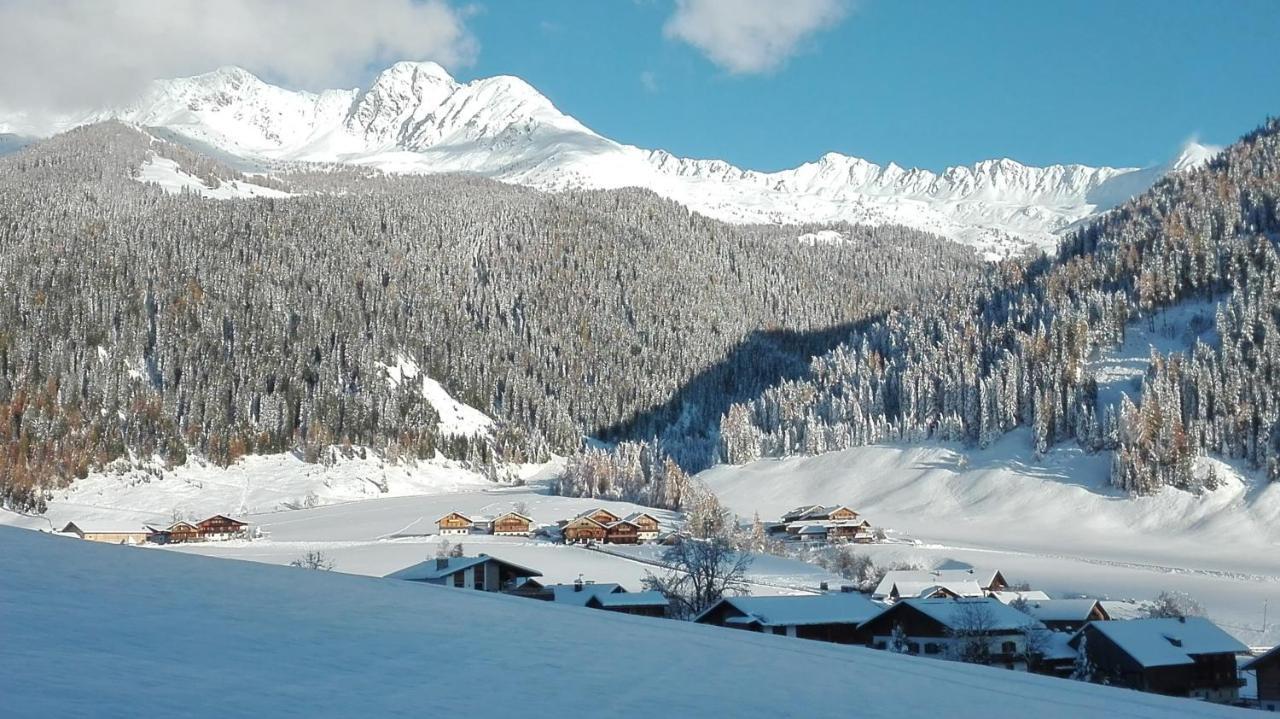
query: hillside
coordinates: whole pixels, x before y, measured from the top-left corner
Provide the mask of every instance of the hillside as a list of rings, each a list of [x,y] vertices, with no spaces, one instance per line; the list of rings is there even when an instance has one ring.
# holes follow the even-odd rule
[[[1243,716],[1237,710],[1024,674],[660,620],[614,616],[582,609],[378,579],[180,556],[158,551],[101,546],[0,527],[0,576],[7,578],[0,586],[0,676],[4,677],[6,710],[19,717],[92,712],[104,718],[159,714],[196,717],[259,714],[281,717],[420,716],[424,706],[465,706],[478,713],[518,710],[544,716],[584,702],[675,716],[708,716],[730,710],[741,717],[811,716],[835,706],[856,707],[861,716],[886,718],[929,714],[943,706],[958,719],[989,717],[993,705],[1011,714],[1053,719],[1095,714],[1127,718]],[[165,647],[199,651],[199,661],[174,661]],[[583,661],[605,651],[629,656],[629,661]]]
[[[1170,162],[1150,168],[1097,168],[1080,165],[1027,166],[1005,158],[935,172],[874,163],[832,152],[793,169],[767,173],[738,168],[722,161],[681,158],[661,150],[647,150],[605,139],[562,111],[519,77],[497,76],[460,84],[436,63],[399,62],[379,73],[367,88],[307,93],[272,86],[240,68],[228,67],[199,76],[155,81],[142,97],[124,105],[68,115],[36,125],[17,107],[0,113],[0,132],[46,135],[111,118],[161,129],[252,164],[293,161],[353,164],[406,173],[470,172],[543,190],[646,188],[710,217],[737,223],[814,223],[897,224],[947,236],[996,257],[1019,252],[1029,245],[1052,251],[1062,230],[1143,191],[1162,176],[1198,165],[1217,150],[1192,143]]]

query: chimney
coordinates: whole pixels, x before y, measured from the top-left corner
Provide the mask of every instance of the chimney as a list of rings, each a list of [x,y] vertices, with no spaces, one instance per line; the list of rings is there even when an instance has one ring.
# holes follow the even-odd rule
[[[449,559],[446,557],[436,557],[436,569],[440,570],[448,567],[449,563]]]
[[[828,591],[829,587],[828,583],[827,581],[823,581],[821,582],[820,583],[820,587],[819,587],[821,591]]]
[[[579,592],[583,591],[584,583],[580,575],[574,582],[574,591]]]

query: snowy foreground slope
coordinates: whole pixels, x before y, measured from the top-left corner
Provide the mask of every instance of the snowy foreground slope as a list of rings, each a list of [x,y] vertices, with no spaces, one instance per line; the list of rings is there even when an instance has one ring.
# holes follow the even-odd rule
[[[732,222],[900,224],[940,234],[998,256],[1031,245],[1053,248],[1057,232],[1142,192],[1163,175],[1201,164],[1217,150],[1192,143],[1168,163],[1148,168],[1097,168],[1080,165],[1027,166],[1004,158],[934,172],[873,163],[833,152],[792,169],[775,172],[748,171],[718,160],[695,160],[618,143],[587,128],[519,78],[502,75],[460,84],[436,63],[400,62],[379,73],[368,88],[307,93],[275,87],[236,67],[192,77],[157,81],[134,103],[54,118],[32,117],[17,108],[0,108],[0,133],[47,135],[82,124],[114,118],[167,131],[242,160],[337,162],[367,165],[398,173],[470,172],[541,189],[644,187],[712,217]]]
[[[889,653],[541,603],[536,601],[370,578],[175,555],[161,551],[99,545],[0,527],[0,691],[5,716],[136,716],[420,717],[442,707],[476,716],[549,716],[581,704],[660,716],[809,717],[844,706],[864,717],[946,716],[987,719],[998,706],[1002,715],[1058,719],[1103,715],[1120,718],[1247,716],[1233,709],[1000,670],[897,656]]]

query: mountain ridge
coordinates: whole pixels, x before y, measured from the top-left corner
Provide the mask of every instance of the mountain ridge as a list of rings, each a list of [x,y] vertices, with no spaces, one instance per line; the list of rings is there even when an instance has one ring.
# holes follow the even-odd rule
[[[1032,246],[1052,250],[1060,232],[1143,191],[1165,174],[1199,166],[1218,150],[1191,142],[1170,162],[1150,168],[1119,168],[1064,164],[1034,167],[1004,157],[933,171],[872,162],[833,152],[791,169],[769,172],[740,168],[722,160],[683,158],[661,149],[644,149],[605,138],[561,110],[524,80],[507,74],[460,83],[437,63],[403,61],[384,69],[366,88],[309,92],[276,87],[237,67],[224,67],[201,75],[154,82],[140,99],[122,106],[42,120],[20,113],[0,113],[0,132],[41,136],[110,118],[165,129],[245,159],[351,163],[399,173],[469,172],[546,191],[643,187],[714,218],[739,223],[849,222],[856,224],[898,224],[946,236],[996,258]]]

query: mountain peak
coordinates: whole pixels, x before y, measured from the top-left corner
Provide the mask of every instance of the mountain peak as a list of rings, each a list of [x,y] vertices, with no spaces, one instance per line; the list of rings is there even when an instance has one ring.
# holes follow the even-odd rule
[[[408,78],[412,81],[420,81],[426,79],[432,79],[452,84],[456,83],[454,79],[440,64],[433,61],[399,61],[380,72],[374,82],[374,86],[384,80]]]
[[[1198,168],[1222,151],[1223,147],[1202,144],[1193,139],[1184,143],[1177,156],[1166,165],[1168,172],[1178,172]]]

